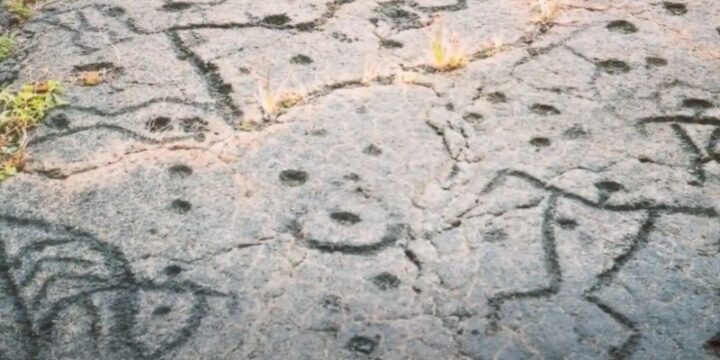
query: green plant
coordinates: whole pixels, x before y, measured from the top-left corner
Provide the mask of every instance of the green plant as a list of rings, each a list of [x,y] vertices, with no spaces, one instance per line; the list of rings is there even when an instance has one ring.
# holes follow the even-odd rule
[[[303,96],[300,92],[289,90],[285,90],[285,85],[290,77],[289,74],[278,89],[272,89],[270,82],[270,76],[268,71],[265,77],[258,80],[258,89],[256,94],[256,98],[262,109],[267,120],[272,120],[279,114],[281,110],[291,107],[303,100]]]
[[[0,104],[2,108],[0,115],[0,182],[12,176],[23,168],[28,138],[28,131],[37,126],[53,108],[66,104],[61,95],[63,90],[59,81],[50,81],[23,85],[18,92],[7,89],[0,91]]]
[[[472,54],[472,59],[483,59],[491,57],[509,48],[509,47],[504,41],[499,38],[495,38],[488,42],[478,51]]]
[[[276,100],[277,94],[271,89],[270,82],[268,76],[264,79],[260,79],[258,82],[258,88],[256,96],[258,102],[266,115],[271,115],[275,114],[280,110]]]
[[[10,36],[6,35],[2,35],[0,38],[0,62],[6,60],[12,53],[16,44],[14,38]]]
[[[537,21],[542,24],[547,24],[552,23],[555,18],[558,14],[560,6],[560,0],[537,0],[536,7],[539,14],[539,18]]]
[[[431,36],[430,49],[431,51],[433,67],[439,71],[451,71],[465,66],[469,59],[467,54],[461,46],[459,38],[454,34],[448,37],[445,33],[445,29],[442,25],[438,25]]]
[[[34,10],[30,6],[35,0],[6,0],[5,4],[7,11],[18,16],[19,17],[26,20],[33,16]]]
[[[91,87],[96,86],[102,83],[105,79],[105,71],[87,71],[78,75],[78,84],[82,86]]]

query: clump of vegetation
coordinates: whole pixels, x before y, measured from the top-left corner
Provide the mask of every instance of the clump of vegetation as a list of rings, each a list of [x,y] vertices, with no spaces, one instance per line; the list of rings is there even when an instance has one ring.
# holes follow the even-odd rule
[[[376,63],[369,57],[367,57],[364,64],[363,75],[361,79],[361,84],[367,85],[376,79],[378,71],[378,67]]]
[[[8,35],[0,35],[0,62],[4,61],[11,56],[14,50],[16,43],[14,38]]]
[[[6,0],[5,5],[7,11],[25,20],[29,19],[33,15],[34,11],[31,5],[35,3],[36,0]]]
[[[431,35],[431,41],[430,45],[433,67],[439,71],[451,71],[463,67],[467,64],[469,58],[467,52],[463,49],[457,34],[447,35],[445,29],[442,25],[438,25]]]
[[[559,12],[560,4],[560,0],[537,0],[536,8],[539,13],[539,18],[537,21],[542,24],[548,24],[552,23],[557,16]]]
[[[258,84],[258,89],[256,94],[256,98],[262,109],[267,120],[272,120],[284,109],[289,108],[302,101],[303,96],[300,92],[286,89],[285,87],[290,76],[288,76],[279,88],[273,89],[270,84],[270,76],[268,72],[264,78],[259,79]]]
[[[509,48],[508,44],[499,38],[496,38],[484,44],[483,48],[476,52],[472,54],[472,59],[483,59],[491,57]]]
[[[63,90],[59,81],[50,81],[23,85],[19,91],[14,91],[7,89],[0,91],[0,105],[3,109],[0,113],[0,182],[14,175],[23,168],[25,160],[25,151],[28,141],[28,131],[37,126],[53,108],[66,104],[61,96]]]
[[[87,71],[78,75],[78,84],[82,86],[91,87],[96,86],[104,82],[106,76],[105,71]]]

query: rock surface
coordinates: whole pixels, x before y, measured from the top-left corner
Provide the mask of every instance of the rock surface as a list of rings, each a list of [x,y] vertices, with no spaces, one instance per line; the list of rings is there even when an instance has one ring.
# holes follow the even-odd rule
[[[32,138],[26,172],[0,184],[0,359],[714,359],[720,355],[720,3],[715,0],[674,2],[566,0],[552,24],[538,26],[530,1],[522,0],[267,0],[102,0],[48,2],[22,29],[23,51],[0,67],[2,84],[15,86],[44,77],[65,79],[70,106],[54,111]],[[472,57],[467,67],[446,74],[428,71],[428,31],[439,21],[459,35]],[[306,98],[265,123],[256,96],[259,78],[269,72],[272,86],[298,89]],[[108,80],[95,87],[80,87],[70,79],[87,69],[103,70]]]

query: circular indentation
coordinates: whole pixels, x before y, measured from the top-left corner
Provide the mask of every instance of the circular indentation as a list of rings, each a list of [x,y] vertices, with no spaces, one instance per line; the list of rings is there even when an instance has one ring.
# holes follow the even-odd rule
[[[541,104],[537,103],[530,106],[529,110],[534,113],[545,116],[552,115],[558,115],[561,113],[558,109],[553,106],[545,104]]]
[[[125,10],[123,8],[115,6],[109,6],[103,8],[102,11],[104,14],[110,17],[117,17],[125,14]]]
[[[597,66],[604,71],[609,74],[615,75],[629,72],[631,69],[629,65],[625,62],[617,59],[610,59],[602,61],[597,63]]]
[[[205,132],[209,131],[208,125],[208,121],[204,120],[199,117],[190,117],[188,118],[184,118],[179,120],[179,125],[182,130],[187,133],[194,133]]]
[[[179,199],[175,199],[177,200],[173,200],[170,206],[172,210],[179,214],[184,214],[190,211],[192,207],[191,203],[185,200]]]
[[[290,60],[290,64],[307,65],[313,63],[313,59],[308,56],[300,54],[293,56]]]
[[[300,170],[285,170],[280,173],[279,178],[281,182],[285,185],[290,186],[296,186],[303,185],[307,181],[309,177],[307,172]]]
[[[687,13],[687,8],[686,4],[677,2],[663,2],[663,6],[669,14],[678,16],[679,15],[683,15]]]
[[[505,103],[507,100],[507,96],[502,92],[493,92],[486,95],[487,100],[492,103]]]
[[[669,63],[666,59],[658,57],[646,57],[645,61],[648,66],[658,67],[663,66],[665,66]]]
[[[168,169],[168,170],[171,175],[179,177],[186,177],[191,176],[193,172],[192,168],[186,165],[182,164],[177,164],[172,166]]]
[[[162,132],[171,129],[171,119],[168,117],[156,117],[146,122],[146,127],[149,131],[154,132]]]
[[[218,93],[222,95],[226,95],[230,94],[233,90],[233,86],[231,84],[223,83],[224,84],[219,84],[219,85],[215,87],[215,89]]]
[[[577,221],[573,219],[563,218],[557,219],[558,224],[562,229],[571,230],[575,229],[578,225]]]
[[[367,146],[363,151],[364,154],[372,156],[380,156],[382,153],[382,149],[381,149],[377,146],[373,144],[371,144]]]
[[[720,356],[720,333],[718,333],[712,337],[705,342],[704,347],[706,349],[715,353],[715,355]]]
[[[314,129],[307,133],[307,134],[318,137],[324,137],[328,135],[328,131],[327,130],[323,128],[318,128],[320,129]]]
[[[172,311],[172,307],[166,305],[162,305],[155,308],[152,313],[153,316],[164,316],[168,314]]]
[[[379,289],[383,290],[387,290],[397,288],[400,286],[401,282],[399,278],[393,274],[388,272],[384,272],[380,274],[373,277],[372,281]]]
[[[192,7],[193,5],[192,3],[184,2],[170,2],[162,6],[163,11],[174,12],[186,10]]]
[[[703,110],[711,108],[715,105],[714,104],[708,100],[696,98],[688,98],[683,100],[682,105],[683,107],[690,108],[696,110]]]
[[[47,122],[48,125],[54,128],[61,129],[65,129],[69,127],[69,123],[70,123],[69,119],[67,115],[62,113],[58,113],[50,117]]]
[[[405,45],[403,43],[395,40],[387,39],[381,39],[380,42],[380,46],[384,48],[394,49],[397,48],[401,48]]]
[[[364,354],[368,354],[372,353],[377,346],[378,345],[378,341],[372,338],[365,336],[355,336],[350,339],[348,344],[348,348],[352,351]]]
[[[530,140],[530,144],[537,147],[548,147],[552,144],[551,143],[550,139],[543,137],[535,137]]]
[[[424,25],[420,16],[415,13],[408,10],[404,1],[388,1],[379,4],[375,11],[378,15],[380,19],[372,19],[369,21],[377,23],[381,20],[392,25],[392,27],[397,30],[404,30],[423,27]]]
[[[483,119],[483,115],[474,112],[470,112],[463,115],[463,119],[466,121],[473,123],[478,123]]]
[[[271,15],[264,17],[261,21],[262,23],[270,25],[280,26],[288,23],[292,20],[284,13],[282,14]]]
[[[342,301],[340,297],[341,296],[333,295],[327,295],[325,296],[324,296],[321,303],[323,308],[336,313],[341,311],[342,309]]]
[[[617,182],[611,181],[601,181],[594,184],[597,189],[610,193],[619,191],[623,189],[623,185]]]
[[[344,33],[340,32],[331,32],[331,37],[341,42],[347,43],[351,43],[360,40],[357,38],[353,38]]]
[[[614,20],[607,24],[606,28],[611,31],[625,34],[636,33],[638,30],[636,26],[630,22],[625,20]]]
[[[344,211],[334,212],[330,214],[330,218],[336,222],[342,225],[349,226],[354,225],[361,222],[361,218],[356,214]]]
[[[175,276],[181,273],[184,269],[178,265],[168,265],[163,271],[164,274],[170,277],[171,277]]]
[[[367,199],[368,198],[370,198],[370,190],[367,189],[362,187],[363,186],[359,186],[355,188],[354,193],[363,197]]]
[[[484,242],[494,243],[501,242],[507,239],[508,235],[507,234],[504,230],[500,229],[492,229],[482,234],[482,238]]]
[[[576,139],[588,136],[589,134],[585,129],[578,125],[575,125],[565,130],[562,135],[564,138],[573,140]]]

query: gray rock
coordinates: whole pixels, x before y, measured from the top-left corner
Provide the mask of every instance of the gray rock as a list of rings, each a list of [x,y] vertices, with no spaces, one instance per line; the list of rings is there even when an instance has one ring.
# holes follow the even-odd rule
[[[564,4],[553,24],[537,25],[533,8],[522,2],[443,0],[391,1],[83,1],[53,2],[17,29],[22,53],[0,65],[0,82],[16,86],[37,80],[40,70],[65,81],[69,106],[53,111],[32,134],[25,171],[0,185],[0,359],[660,359],[714,359],[720,351],[720,117],[717,3],[710,1],[618,5]],[[468,66],[452,72],[432,72],[428,35],[439,16],[470,54]],[[271,88],[302,94],[300,101],[269,115],[258,105],[258,83],[268,76]],[[86,70],[104,71],[106,82],[85,88],[71,80]],[[496,38],[506,43],[495,54],[485,51]]]

